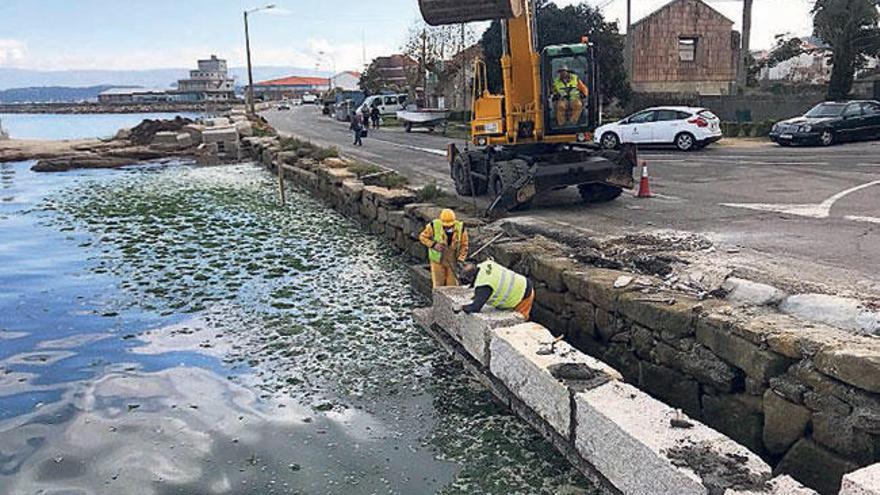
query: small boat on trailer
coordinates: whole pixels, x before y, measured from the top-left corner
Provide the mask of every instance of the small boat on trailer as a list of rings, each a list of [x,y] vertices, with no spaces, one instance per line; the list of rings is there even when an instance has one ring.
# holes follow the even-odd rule
[[[398,111],[396,114],[398,120],[402,123],[406,132],[411,132],[413,128],[426,128],[433,132],[438,127],[442,128],[443,135],[446,133],[450,111],[445,109],[407,109]]]

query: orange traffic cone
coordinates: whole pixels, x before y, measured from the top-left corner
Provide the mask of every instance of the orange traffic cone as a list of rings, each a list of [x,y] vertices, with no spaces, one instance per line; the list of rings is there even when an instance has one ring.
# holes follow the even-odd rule
[[[652,196],[650,189],[648,171],[647,162],[643,160],[641,163],[641,177],[638,194],[637,195],[638,198],[651,198]]]

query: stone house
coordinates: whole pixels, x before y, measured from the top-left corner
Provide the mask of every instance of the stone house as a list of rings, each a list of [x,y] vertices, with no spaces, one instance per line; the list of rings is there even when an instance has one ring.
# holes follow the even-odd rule
[[[483,58],[483,51],[480,43],[476,43],[456,54],[450,59],[443,62],[438,69],[431,74],[428,81],[428,105],[432,107],[445,108],[461,111],[471,109],[473,80],[474,76],[474,60]]]
[[[635,91],[651,93],[688,93],[704,95],[717,95],[730,94],[735,86],[740,45],[740,34],[732,29],[734,22],[700,0],[674,0],[665,6],[633,24],[631,29],[632,59],[631,83]]]

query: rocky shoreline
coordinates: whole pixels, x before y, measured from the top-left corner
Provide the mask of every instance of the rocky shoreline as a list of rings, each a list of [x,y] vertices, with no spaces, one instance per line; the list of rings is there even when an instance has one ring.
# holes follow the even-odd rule
[[[77,169],[116,168],[144,161],[171,158],[188,158],[203,164],[213,164],[239,160],[239,139],[259,131],[263,123],[259,121],[251,122],[240,112],[230,112],[228,116],[197,121],[180,117],[164,120],[145,120],[133,129],[121,129],[114,138],[107,140],[92,139],[55,141],[39,140],[0,140],[0,163],[6,162],[38,160],[31,170],[39,172],[59,172]]]

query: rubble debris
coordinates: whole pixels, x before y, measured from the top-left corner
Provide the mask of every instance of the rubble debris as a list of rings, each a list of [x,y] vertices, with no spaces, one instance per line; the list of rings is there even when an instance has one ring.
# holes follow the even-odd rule
[[[768,476],[764,473],[756,472],[745,467],[748,458],[743,455],[731,452],[720,453],[707,443],[687,444],[669,449],[666,454],[672,463],[677,466],[689,468],[700,476],[710,495],[723,495],[727,489],[738,490],[766,491],[770,489]]]

